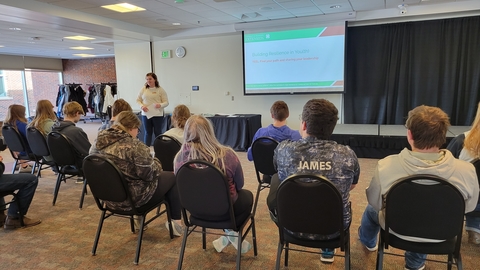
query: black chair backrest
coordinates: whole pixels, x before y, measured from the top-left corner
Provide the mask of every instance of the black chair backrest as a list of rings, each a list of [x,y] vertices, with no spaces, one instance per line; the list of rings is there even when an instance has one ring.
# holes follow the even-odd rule
[[[50,154],[46,140],[44,136],[39,130],[34,127],[28,127],[27,130],[27,140],[33,153],[38,156],[49,156]]]
[[[78,166],[78,168],[81,168],[81,161],[77,161],[75,149],[74,149],[72,144],[69,139],[62,134],[58,132],[52,131],[47,136],[47,144],[50,152],[55,162],[59,166],[64,166],[69,165]]]
[[[446,180],[438,176],[432,175],[412,175],[400,179],[391,187],[386,196],[385,205],[385,230],[391,229],[396,233],[407,236],[444,240],[453,238],[462,232],[465,206],[465,201],[462,195],[458,189]]]
[[[279,186],[277,192],[277,213],[279,228],[285,228],[292,232],[297,232],[313,234],[330,235],[344,230],[343,217],[343,201],[342,196],[334,184],[330,181],[321,175],[295,174],[284,180]]]
[[[231,228],[235,229],[235,220],[233,212],[233,205],[229,190],[228,180],[222,172],[215,165],[203,160],[191,160],[180,167],[176,175],[176,182],[182,207],[188,211],[193,216],[200,219],[210,221],[222,221],[231,220]]]
[[[27,152],[28,150],[27,145],[25,141],[17,129],[16,129],[12,126],[5,124],[2,128],[2,133],[4,137],[5,142],[8,147],[10,151],[19,152]]]
[[[272,138],[268,137],[259,137],[253,142],[252,147],[252,153],[254,164],[256,171],[266,175],[272,175],[278,172],[277,171],[273,164],[273,159],[274,151],[278,144],[278,142]]]
[[[100,201],[123,202],[129,199],[132,206],[134,205],[129,194],[128,186],[123,174],[113,162],[103,155],[97,154],[92,154],[84,158],[83,165],[83,170],[85,178],[96,201],[100,209],[102,209]]]
[[[165,171],[174,171],[173,166],[174,167],[173,163],[175,155],[177,154],[181,147],[181,143],[173,137],[166,135],[158,135],[155,139],[153,144],[155,155],[160,161],[162,165],[162,169]]]

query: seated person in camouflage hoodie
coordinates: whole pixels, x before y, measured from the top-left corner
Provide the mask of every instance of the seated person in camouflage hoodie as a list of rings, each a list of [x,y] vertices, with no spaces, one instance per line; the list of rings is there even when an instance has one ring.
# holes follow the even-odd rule
[[[181,209],[174,173],[162,171],[161,161],[151,156],[149,147],[137,139],[138,134],[141,123],[138,117],[132,111],[123,111],[117,115],[114,125],[110,128],[100,131],[96,140],[90,151],[91,154],[98,153],[107,156],[110,160],[116,164],[125,177],[132,195],[133,202],[139,207],[153,200],[163,200],[164,197],[167,202],[172,219],[173,235],[180,236],[182,231],[181,220]],[[128,211],[130,208],[126,202],[116,203],[107,201],[106,204],[112,208]],[[168,229],[168,220],[166,225]]]
[[[272,178],[270,191],[267,200],[267,204],[272,215],[272,219],[276,222],[276,194],[279,184],[288,177],[294,174],[318,174],[324,176],[332,182],[338,189],[342,195],[344,206],[344,223],[347,228],[351,222],[351,210],[349,200],[349,191],[354,188],[358,181],[360,170],[359,164],[355,153],[347,146],[338,144],[334,141],[329,140],[338,119],[338,110],[332,103],[324,99],[311,99],[303,106],[302,119],[300,126],[300,133],[303,137],[298,141],[284,141],[279,144],[274,153],[274,164],[276,164],[278,171]],[[333,258],[334,250],[325,249],[322,254],[321,261],[329,263],[333,262]],[[329,236],[298,233],[298,237],[310,239],[328,239],[336,236]]]

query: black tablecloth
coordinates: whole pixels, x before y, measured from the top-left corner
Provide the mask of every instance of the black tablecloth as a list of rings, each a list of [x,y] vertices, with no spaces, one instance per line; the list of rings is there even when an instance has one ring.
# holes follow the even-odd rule
[[[256,132],[261,126],[261,115],[257,114],[238,114],[233,117],[225,116],[220,116],[206,117],[210,119],[214,127],[215,134],[218,140],[221,144],[230,146],[236,151],[247,151],[248,148],[252,143],[253,138]]]
[[[409,146],[406,136],[390,136],[368,135],[347,135],[333,134],[330,139],[335,141],[340,144],[347,145],[355,152],[358,158],[372,158],[381,159],[389,155],[397,154],[406,147],[411,150],[410,144]],[[446,142],[441,148],[446,148],[446,147],[452,138],[447,137]]]

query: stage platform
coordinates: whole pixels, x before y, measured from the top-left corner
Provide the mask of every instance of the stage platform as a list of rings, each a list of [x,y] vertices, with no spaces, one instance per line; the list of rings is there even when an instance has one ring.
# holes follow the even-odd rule
[[[392,154],[397,154],[405,147],[410,148],[410,147],[406,138],[406,128],[402,125],[385,125],[363,124],[337,124],[333,133],[331,139],[341,144],[350,146],[355,152],[358,158],[373,158],[380,159]],[[447,133],[447,141],[443,148],[445,148],[452,138],[470,129],[470,126],[452,126]]]

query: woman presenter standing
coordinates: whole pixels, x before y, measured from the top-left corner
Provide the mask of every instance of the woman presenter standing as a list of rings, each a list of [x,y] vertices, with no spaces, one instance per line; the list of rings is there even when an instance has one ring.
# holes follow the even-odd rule
[[[146,73],[146,85],[141,89],[137,98],[137,103],[140,105],[142,113],[142,123],[144,131],[144,143],[148,146],[150,146],[152,142],[152,135],[158,136],[163,133],[162,129],[164,116],[164,108],[168,106],[169,104],[167,95],[165,91],[159,84],[156,73]]]

